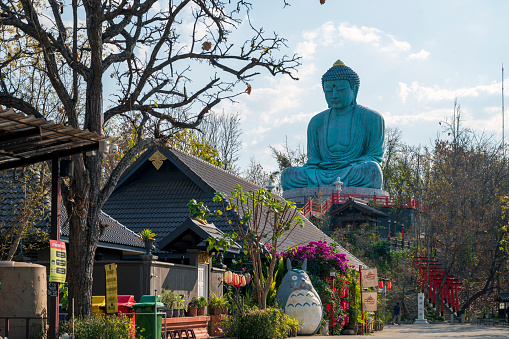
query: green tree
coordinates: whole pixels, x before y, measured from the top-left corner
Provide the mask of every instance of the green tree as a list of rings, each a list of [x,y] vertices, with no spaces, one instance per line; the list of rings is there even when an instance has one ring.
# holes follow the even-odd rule
[[[239,185],[229,196],[223,193],[216,193],[213,201],[222,202],[222,209],[215,211],[216,215],[220,215],[226,218],[232,232],[219,242],[209,239],[210,248],[231,246],[235,242],[239,242],[242,246],[244,253],[249,256],[253,264],[253,280],[259,307],[264,310],[267,306],[267,298],[273,284],[274,273],[278,260],[277,251],[281,249],[281,244],[286,241],[296,227],[304,227],[304,222],[299,211],[294,203],[282,200],[268,191],[263,189],[245,192]],[[264,260],[268,260],[268,270],[264,270]]]

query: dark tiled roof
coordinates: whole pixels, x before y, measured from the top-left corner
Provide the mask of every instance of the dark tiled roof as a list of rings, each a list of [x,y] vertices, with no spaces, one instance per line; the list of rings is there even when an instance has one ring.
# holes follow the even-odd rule
[[[368,215],[376,217],[382,217],[386,218],[390,216],[389,215],[369,205],[369,203],[361,199],[354,198],[350,197],[345,203],[336,209],[330,212],[330,215],[334,215],[342,212],[349,209],[353,208],[358,210]]]
[[[205,240],[211,237],[218,240],[224,236],[224,232],[220,230],[212,223],[203,224],[189,217],[172,232],[167,235],[159,244],[159,247],[163,250],[170,250],[172,247],[177,246],[188,248],[190,247],[190,243],[194,241],[197,248],[204,250],[206,251],[207,245]],[[239,253],[241,247],[236,244],[229,250],[232,252]]]
[[[115,190],[104,206],[103,210],[137,233],[146,227],[156,233],[156,241],[160,241],[186,220],[190,215],[187,204],[191,199],[204,202],[212,211],[219,208],[219,203],[214,203],[212,199],[215,192],[231,193],[239,184],[245,191],[261,189],[263,188],[247,180],[232,174],[203,160],[173,148],[158,149],[167,159],[158,171],[148,159],[157,151],[155,149],[149,150],[140,156],[136,162],[132,164],[121,179]],[[324,240],[329,243],[334,241],[304,217],[305,227],[297,227],[281,246],[280,250],[297,245],[305,245],[312,241]],[[360,261],[340,246],[340,251],[346,254],[350,264],[356,266],[363,265]],[[230,228],[224,220],[218,219],[213,222],[223,232],[230,233]]]
[[[100,218],[100,223],[106,227],[102,235],[100,236],[99,241],[105,243],[122,245],[139,248],[145,247],[144,246],[141,236],[137,234],[117,221],[107,214],[101,211]],[[69,229],[67,221],[67,214],[65,208],[61,208],[61,235],[68,237],[69,235]]]
[[[508,302],[509,300],[509,293],[499,293],[499,300],[501,301]]]
[[[17,180],[13,180],[12,170],[0,171],[0,228],[8,226],[15,220],[17,216],[15,212],[24,199],[24,186]],[[105,230],[98,240],[102,243],[140,248],[144,246],[141,240],[141,237],[104,212],[101,212],[100,219],[101,224],[106,226]],[[34,222],[36,226],[49,233],[51,220],[51,207],[50,200],[46,198],[45,203],[46,207],[42,213],[36,213]],[[64,206],[62,204],[60,221],[61,227],[61,235],[65,237],[69,236],[69,230],[67,222],[67,214]],[[21,173],[18,169],[17,176]]]

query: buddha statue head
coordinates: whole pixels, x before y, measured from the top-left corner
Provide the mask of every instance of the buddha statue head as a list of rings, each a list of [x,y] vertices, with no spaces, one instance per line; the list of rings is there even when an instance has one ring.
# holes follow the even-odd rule
[[[352,104],[357,105],[356,99],[360,83],[360,79],[356,72],[349,67],[344,64],[341,60],[337,60],[334,64],[322,77],[322,89],[326,90],[325,84],[328,82],[335,82],[339,81],[344,80],[348,81],[350,88],[353,92],[353,97]]]

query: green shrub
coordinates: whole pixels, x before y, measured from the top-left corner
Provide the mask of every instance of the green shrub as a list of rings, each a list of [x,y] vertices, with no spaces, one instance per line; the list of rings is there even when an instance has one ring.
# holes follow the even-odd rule
[[[75,319],[74,325],[75,339],[94,339],[98,338],[107,339],[119,339],[132,338],[134,330],[131,322],[131,318],[123,315],[117,316],[112,315],[104,317],[92,316]],[[67,333],[72,333],[72,325],[70,322],[60,323],[60,328],[59,330],[60,334]],[[143,336],[137,332],[136,339],[143,339]]]
[[[253,309],[246,311],[245,315],[238,314],[228,318],[223,322],[227,333],[231,336],[236,336],[240,339],[283,339],[288,337],[291,333],[295,333],[300,325],[298,321],[283,313],[283,311],[277,308],[268,308],[264,310]]]

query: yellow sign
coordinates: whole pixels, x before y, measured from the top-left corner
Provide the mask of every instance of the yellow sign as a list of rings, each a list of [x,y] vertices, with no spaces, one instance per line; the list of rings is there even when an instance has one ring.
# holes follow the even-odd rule
[[[105,280],[106,286],[105,284],[106,306],[106,313],[118,313],[117,287],[117,264],[106,264],[105,267]]]
[[[50,269],[49,282],[53,282],[64,283],[66,279],[66,248],[64,242],[54,240],[50,240]]]
[[[208,252],[201,251],[198,255],[198,263],[201,264],[209,264],[209,257]]]

